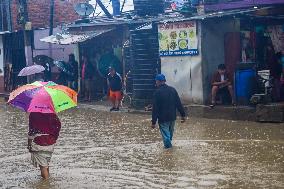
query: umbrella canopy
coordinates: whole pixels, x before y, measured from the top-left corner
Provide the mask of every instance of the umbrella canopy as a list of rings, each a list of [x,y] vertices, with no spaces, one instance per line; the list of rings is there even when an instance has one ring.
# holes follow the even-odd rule
[[[59,61],[54,61],[54,64],[61,70],[66,73],[70,75],[71,73],[70,72],[70,68],[67,63],[61,60],[57,60]]]
[[[102,55],[97,65],[97,66],[99,73],[102,77],[106,77],[109,72],[109,67],[114,67],[115,69],[118,73],[122,73],[122,69],[121,68],[119,59],[114,55],[110,53],[105,53],[107,54]]]
[[[42,82],[36,81],[36,82],[22,86],[12,92],[9,97],[8,103],[15,107],[28,112],[54,113],[57,113],[70,108],[77,106],[77,93],[73,90],[67,87],[62,85],[58,85],[55,83],[50,81],[48,82]]]
[[[40,65],[51,64],[52,64],[54,60],[51,58],[45,55],[38,55],[34,57],[33,58],[33,62]]]
[[[31,65],[33,66],[29,66],[24,68],[19,72],[18,76],[26,76],[31,75],[42,72],[46,69],[42,66],[40,65]]]

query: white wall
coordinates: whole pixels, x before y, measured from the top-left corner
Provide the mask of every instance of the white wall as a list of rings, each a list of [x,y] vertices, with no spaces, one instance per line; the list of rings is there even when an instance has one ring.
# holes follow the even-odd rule
[[[201,53],[201,45],[200,30],[201,28],[198,22],[198,30],[197,34],[198,36],[198,42],[199,56],[185,56],[165,57],[161,57],[161,71],[166,77],[168,85],[175,87],[184,103],[192,103],[201,104],[203,103],[202,70],[201,62],[202,58]]]
[[[33,56],[44,54],[42,55],[46,55],[54,59],[55,60],[63,60],[68,61],[68,56],[70,53],[74,53],[74,51],[75,45],[71,44],[72,45],[62,45],[52,44],[40,41],[40,39],[48,36],[49,34],[49,29],[46,29],[42,30],[35,30],[34,33],[34,40],[35,48]],[[54,29],[53,33],[55,34],[60,32],[61,31],[57,28],[54,28]]]

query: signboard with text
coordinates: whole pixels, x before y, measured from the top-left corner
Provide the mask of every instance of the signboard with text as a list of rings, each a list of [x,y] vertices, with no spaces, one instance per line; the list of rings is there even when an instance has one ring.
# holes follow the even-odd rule
[[[195,21],[188,21],[184,22],[177,22],[173,23],[159,24],[158,30],[159,44],[159,48],[160,56],[191,56],[198,55],[198,40],[196,30],[197,30]]]

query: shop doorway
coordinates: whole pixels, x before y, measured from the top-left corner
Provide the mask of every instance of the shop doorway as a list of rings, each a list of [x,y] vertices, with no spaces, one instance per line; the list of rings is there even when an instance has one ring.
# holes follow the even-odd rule
[[[79,48],[80,66],[80,75],[82,75],[82,63],[83,65],[82,57],[86,57],[91,64],[92,71],[91,84],[91,96],[92,101],[100,100],[107,97],[106,96],[108,92],[107,82],[106,78],[108,74],[108,69],[110,66],[115,68],[116,71],[123,77],[124,73],[123,70],[123,66],[122,41],[121,37],[117,36],[120,32],[115,31],[104,34],[97,37],[87,41],[79,44]],[[80,89],[79,94],[80,98],[84,98],[85,94],[84,88],[82,80],[80,82]]]

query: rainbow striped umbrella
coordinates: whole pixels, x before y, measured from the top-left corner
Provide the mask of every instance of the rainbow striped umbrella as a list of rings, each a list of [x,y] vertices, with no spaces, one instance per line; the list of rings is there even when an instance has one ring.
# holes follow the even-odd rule
[[[22,86],[12,92],[9,97],[8,103],[15,107],[28,112],[54,113],[57,113],[73,107],[77,106],[77,93],[73,90],[67,87],[62,85],[58,85],[55,83],[50,81],[48,82],[44,82],[36,81],[36,82]]]

